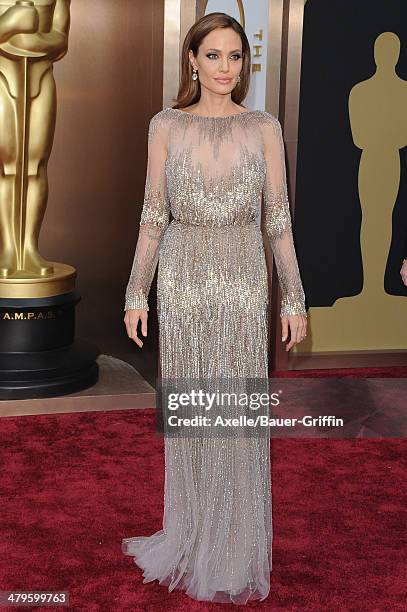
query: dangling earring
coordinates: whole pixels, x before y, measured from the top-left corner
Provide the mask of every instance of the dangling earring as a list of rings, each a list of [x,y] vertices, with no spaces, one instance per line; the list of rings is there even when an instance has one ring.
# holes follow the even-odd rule
[[[198,78],[197,69],[194,68],[193,71],[192,76],[192,80],[196,81]]]
[[[239,83],[241,78],[239,74],[237,78],[237,83]]]

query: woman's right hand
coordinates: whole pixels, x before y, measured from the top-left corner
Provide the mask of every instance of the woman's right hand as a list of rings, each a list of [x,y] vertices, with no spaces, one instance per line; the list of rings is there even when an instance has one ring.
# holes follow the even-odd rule
[[[148,336],[147,335],[147,325],[148,313],[147,309],[130,309],[126,311],[124,319],[128,336],[141,348],[143,346],[143,342],[137,335],[137,329],[139,320],[141,320],[141,331],[144,337]]]

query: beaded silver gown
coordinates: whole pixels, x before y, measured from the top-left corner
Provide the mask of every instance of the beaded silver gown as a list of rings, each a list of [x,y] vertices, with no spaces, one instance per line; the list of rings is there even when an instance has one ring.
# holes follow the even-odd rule
[[[264,226],[272,248],[282,293],[281,314],[306,314],[305,299],[293,241],[287,190],[283,139],[279,120],[267,111],[248,110],[224,117],[196,115],[179,109],[166,108],[152,117],[149,128],[147,176],[139,234],[125,297],[125,309],[148,308],[149,289],[158,263],[157,296],[161,374],[163,378],[211,378],[215,377],[268,379],[267,274],[263,240],[258,221],[263,197]],[[163,528],[152,535],[136,535],[122,539],[122,552],[133,557],[136,564],[143,569],[144,583],[156,579],[171,591],[177,587],[196,600],[242,604],[254,599],[264,600],[269,593],[272,564],[272,504],[270,462],[270,439],[268,435],[259,437],[231,437],[225,440],[213,439],[208,434],[203,440],[165,437],[165,472]]]

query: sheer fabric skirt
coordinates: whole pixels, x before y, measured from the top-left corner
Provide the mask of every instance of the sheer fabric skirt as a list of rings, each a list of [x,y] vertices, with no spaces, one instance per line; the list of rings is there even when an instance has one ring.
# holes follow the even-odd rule
[[[165,475],[163,528],[150,536],[136,536],[123,539],[122,549],[143,571],[144,582],[157,580],[171,591],[177,587],[196,600],[241,604],[254,599],[264,600],[269,593],[272,564],[272,506],[270,464],[270,439],[267,427],[262,435],[229,434],[221,437],[212,435],[210,431],[199,437],[165,437]],[[187,225],[173,220],[167,229],[160,250],[157,288],[160,341],[161,374],[163,379],[230,379],[237,388],[245,378],[267,380],[267,274],[262,237],[256,223],[215,227]]]

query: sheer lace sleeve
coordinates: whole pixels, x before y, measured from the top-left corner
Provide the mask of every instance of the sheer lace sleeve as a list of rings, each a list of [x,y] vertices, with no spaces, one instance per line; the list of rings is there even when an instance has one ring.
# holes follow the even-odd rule
[[[280,316],[299,314],[306,315],[304,292],[298,266],[293,239],[291,218],[287,190],[285,158],[281,125],[277,118],[269,113],[265,113],[266,120],[263,126],[263,137],[264,153],[266,164],[266,175],[263,190],[265,221],[265,227],[272,249],[280,284],[282,295],[281,309]]]
[[[148,158],[143,207],[141,216],[138,240],[136,246],[131,271],[126,290],[124,310],[135,309],[144,309],[149,310],[147,299],[158,261],[159,246],[163,235],[168,225],[170,208],[167,193],[165,169],[165,162],[167,155],[168,129],[167,122],[161,119],[161,114],[157,113],[150,121],[148,136]]]

